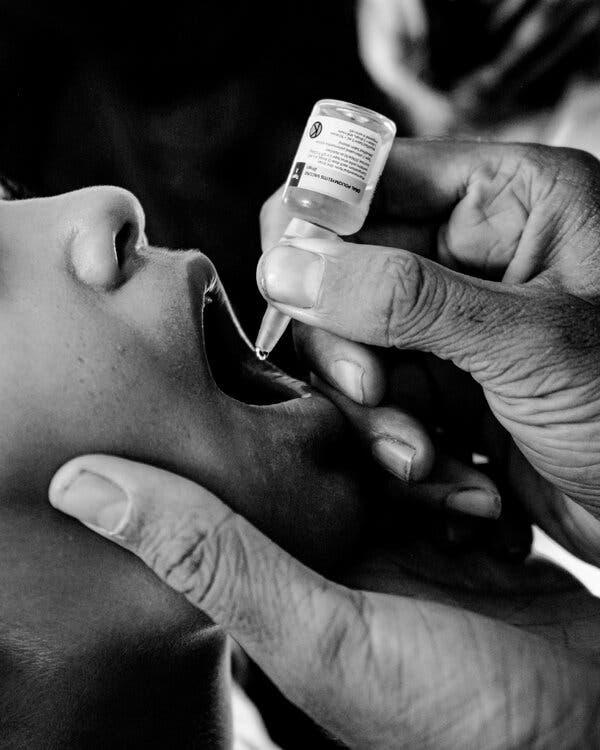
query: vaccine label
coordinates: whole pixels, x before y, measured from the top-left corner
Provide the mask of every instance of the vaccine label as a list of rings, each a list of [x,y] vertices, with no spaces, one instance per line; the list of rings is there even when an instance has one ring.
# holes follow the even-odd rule
[[[358,204],[363,199],[374,157],[380,145],[381,138],[376,132],[349,121],[327,116],[318,116],[309,120],[295,158],[288,182],[288,186],[302,188],[328,195],[351,204]]]

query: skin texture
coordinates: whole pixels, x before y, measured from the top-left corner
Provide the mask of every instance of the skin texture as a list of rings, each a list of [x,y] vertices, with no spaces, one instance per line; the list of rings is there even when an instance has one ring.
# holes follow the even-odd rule
[[[59,470],[50,487],[51,504],[76,517],[108,539],[134,552],[164,581],[226,628],[287,696],[348,747],[357,749],[422,748],[441,750],[460,748],[596,748],[599,739],[598,700],[600,693],[598,601],[562,571],[540,560],[517,566],[500,562],[479,551],[452,558],[413,534],[388,550],[375,543],[345,576],[344,585],[328,580],[296,561],[204,488],[170,473],[112,456],[92,455],[75,458]],[[90,475],[104,478],[104,487],[91,498],[86,489]]]
[[[396,526],[389,532],[396,549],[382,549],[379,537],[341,586],[298,563],[205,489],[174,475],[110,456],[81,456],[60,469],[50,488],[51,503],[137,555],[167,583],[221,623],[290,698],[348,746],[359,748],[596,748],[600,739],[598,709],[600,692],[598,602],[563,573],[537,559],[520,566],[502,564],[479,549],[452,559],[408,532],[399,546]],[[404,250],[357,244],[302,239],[265,251],[257,273],[264,292],[282,310],[315,327],[322,346],[311,349],[324,377],[328,377],[327,342],[356,361],[363,342],[376,345],[360,361],[372,370],[368,383],[383,379],[379,394],[395,388],[388,376],[401,377],[406,360],[395,349],[423,349],[470,373],[515,444],[507,453],[506,479],[521,484],[521,496],[540,520],[593,560],[598,551],[598,376],[597,340],[598,166],[590,157],[574,152],[513,145],[397,141],[388,219],[421,225],[422,236],[438,238],[428,254],[465,274]],[[85,476],[102,476],[120,490],[87,495]],[[562,511],[543,490],[563,499]]]
[[[361,515],[358,487],[348,467],[355,453],[346,440],[341,414],[320,395],[299,398],[307,389],[276,374],[255,373],[252,354],[237,329],[212,264],[201,253],[165,251],[144,246],[143,211],[132,194],[113,188],[95,188],[52,198],[0,202],[0,339],[5,356],[0,361],[0,484],[3,493],[0,505],[0,589],[3,593],[0,620],[0,735],[3,747],[75,747],[116,746],[115,736],[129,747],[163,746],[177,737],[179,746],[220,747],[227,739],[223,671],[224,643],[222,633],[134,561],[48,508],[44,501],[51,476],[61,463],[85,449],[115,452],[174,469],[230,498],[233,508],[249,517],[266,533],[319,567],[338,563],[354,544]],[[214,372],[235,370],[235,376],[221,379],[224,387],[258,401],[285,401],[272,405],[253,406],[225,395],[211,377],[202,332],[205,324],[208,344],[221,343],[231,361],[212,358]],[[207,289],[212,303],[204,324],[203,317]]]
[[[139,556],[159,577],[225,627],[291,700],[352,748],[583,748],[599,746],[600,604],[567,575],[537,558],[516,566],[491,559],[484,549],[474,549],[455,557],[444,554],[416,534],[391,532],[393,549],[383,549],[379,536],[341,585],[298,563],[205,489],[173,475],[110,456],[80,456],[57,472],[50,491],[51,503]],[[373,345],[360,361],[372,370],[367,382],[379,383],[378,393],[402,394],[407,361],[401,349],[420,349],[467,373],[513,441],[504,447],[504,480],[516,487],[519,498],[551,534],[597,565],[599,548],[598,316],[599,166],[590,156],[568,150],[435,140],[396,143],[387,197],[388,217],[438,240],[421,255],[387,247],[301,238],[265,251],[257,275],[269,300],[312,328],[304,333],[304,350],[332,384],[337,373],[326,356],[329,342],[337,357],[359,358],[362,344]],[[80,483],[91,472],[120,487],[119,503],[113,493],[98,492],[91,503]],[[456,393],[447,380],[447,400]],[[454,419],[471,418],[466,409]]]
[[[533,519],[560,543],[593,564],[599,563],[600,473],[598,321],[598,260],[600,168],[596,159],[582,152],[531,145],[432,141],[398,141],[389,163],[384,201],[389,226],[409,224],[415,236],[421,232],[421,254],[371,245],[297,240],[297,253],[310,263],[320,264],[322,272],[309,296],[301,279],[282,274],[279,262],[295,251],[289,246],[275,248],[262,256],[257,273],[266,298],[284,312],[318,330],[319,345],[305,345],[317,361],[312,365],[325,378],[331,367],[324,355],[330,341],[342,358],[346,339],[353,356],[368,343],[370,356],[362,360],[370,373],[368,380],[401,392],[403,354],[384,356],[382,350],[418,350],[453,364],[480,385],[491,413],[512,439],[508,445],[500,430],[496,437],[479,435],[504,467],[504,476]],[[378,356],[373,356],[373,346],[380,347]],[[446,401],[455,393],[449,386]]]

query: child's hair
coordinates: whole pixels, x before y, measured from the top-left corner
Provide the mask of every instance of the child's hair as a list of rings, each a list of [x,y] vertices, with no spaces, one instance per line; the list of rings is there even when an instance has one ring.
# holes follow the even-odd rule
[[[4,200],[18,200],[35,197],[30,191],[22,185],[12,180],[0,173],[0,198]]]

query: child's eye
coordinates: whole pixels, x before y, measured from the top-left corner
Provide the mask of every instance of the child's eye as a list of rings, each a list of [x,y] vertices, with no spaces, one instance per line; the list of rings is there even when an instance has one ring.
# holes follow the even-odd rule
[[[0,175],[0,200],[20,200],[33,197],[33,194],[28,189],[12,180]]]

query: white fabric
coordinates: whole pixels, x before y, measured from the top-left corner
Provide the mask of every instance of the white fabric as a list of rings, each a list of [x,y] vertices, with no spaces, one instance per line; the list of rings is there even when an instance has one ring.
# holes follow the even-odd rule
[[[236,683],[232,681],[232,700],[233,726],[233,750],[282,750],[271,741],[259,712],[254,704]]]

